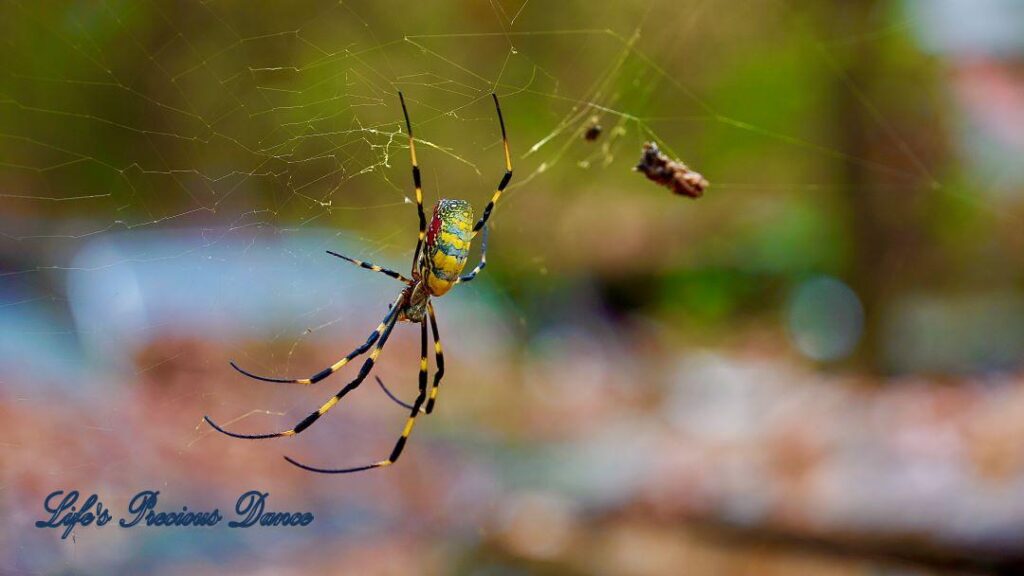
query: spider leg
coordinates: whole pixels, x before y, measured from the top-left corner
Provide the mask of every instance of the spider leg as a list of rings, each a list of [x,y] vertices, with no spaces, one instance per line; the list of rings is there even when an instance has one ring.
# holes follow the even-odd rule
[[[372,369],[388,338],[397,321],[397,315],[393,312],[399,308],[396,302],[385,321],[385,328],[369,357],[365,360],[356,377],[334,395],[317,410],[299,422],[291,429],[279,432],[250,435],[239,434],[228,431],[217,425],[208,416],[204,416],[204,420],[217,431],[232,437],[246,439],[263,439],[297,435],[307,428],[337,404],[342,398],[361,384]]]
[[[405,408],[411,410],[413,406],[399,398],[388,389],[379,376],[374,376],[379,386],[387,396],[387,397],[400,406]],[[425,411],[421,407],[421,412]]]
[[[336,474],[357,472],[391,465],[397,461],[415,425],[416,417],[420,414],[422,406],[427,397],[427,328],[424,321],[421,325],[421,355],[419,367],[419,393],[415,402],[410,408],[410,413],[405,426],[389,457],[385,460],[379,461],[372,464],[357,467],[341,469],[327,469],[317,468],[305,465],[287,456],[284,458],[290,463],[304,470],[321,473]]]
[[[417,205],[419,221],[419,227],[417,244],[412,263],[412,270],[416,270],[417,265],[425,237],[426,229],[426,218],[423,205],[423,196],[420,170],[418,164],[412,127],[411,123],[402,92],[399,90],[399,96],[407,128],[412,168],[412,173]]]
[[[442,346],[440,340],[439,333],[432,303],[428,301],[428,311],[430,315],[430,320],[434,344],[435,354],[435,363],[437,367],[426,407],[419,410],[429,415],[432,411],[436,398],[440,382],[444,374],[444,359]],[[384,383],[379,377],[375,377],[379,386],[390,399],[399,405],[407,409],[412,409],[413,405],[403,401],[390,391]]]
[[[492,93],[492,97],[494,101],[501,128],[505,162],[505,172],[494,194],[484,210],[482,217],[478,220],[473,229],[474,236],[483,228],[490,216],[491,212],[511,179],[513,171],[509,146],[504,122],[500,106],[496,94]]]
[[[445,371],[444,356],[435,314],[432,302],[428,301],[427,305],[434,344],[436,370],[425,410],[427,414],[432,413],[439,388],[439,385],[444,375]]]
[[[293,383],[305,385],[314,384],[326,378],[339,370],[352,360],[366,352],[382,335],[388,323],[393,319],[398,308],[400,297],[391,305],[388,313],[366,341],[343,358],[329,367],[308,378],[296,379],[271,378],[255,374],[241,368],[233,360],[229,363],[234,369],[244,375],[257,380],[275,383]]]
[[[325,251],[329,254],[345,260],[351,263],[361,267],[375,272],[379,272],[409,285],[413,282],[399,273],[389,269],[367,262],[348,257],[343,255],[329,250]]]
[[[487,243],[489,227],[485,225],[482,230],[483,236],[482,236],[480,261],[476,267],[469,273],[461,276],[456,280],[456,283],[463,283],[472,281],[477,275],[481,271],[486,267],[486,259]]]

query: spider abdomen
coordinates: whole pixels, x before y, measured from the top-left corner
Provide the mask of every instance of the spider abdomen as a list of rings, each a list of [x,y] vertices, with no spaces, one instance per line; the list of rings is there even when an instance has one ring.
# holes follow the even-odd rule
[[[432,295],[441,296],[453,286],[465,266],[469,254],[474,217],[471,205],[463,200],[441,199],[435,206],[425,241],[425,272],[427,287]]]

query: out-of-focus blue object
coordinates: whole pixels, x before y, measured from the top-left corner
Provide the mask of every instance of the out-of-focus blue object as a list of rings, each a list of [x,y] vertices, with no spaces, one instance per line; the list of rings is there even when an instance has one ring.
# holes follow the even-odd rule
[[[831,361],[843,359],[853,352],[862,335],[864,319],[863,307],[855,292],[844,283],[834,277],[818,276],[801,283],[791,294],[786,312],[788,332],[791,341],[802,354],[817,361]]]
[[[966,196],[983,197],[983,201],[1000,200],[1018,202],[1024,188],[1024,165],[1020,161],[1024,146],[1024,77],[1019,63],[1024,60],[1024,2],[1016,0],[906,0],[907,18],[923,49],[943,57],[949,73],[947,85],[961,113],[953,117],[958,133],[959,151],[972,171],[990,183],[965,192]]]
[[[1020,0],[906,0],[907,11],[913,27],[921,42],[927,50],[945,55],[988,56],[1004,57],[1021,55],[1024,51],[1024,3]]]
[[[213,242],[199,230],[184,230],[108,235],[88,243],[75,257],[68,273],[68,299],[83,346],[92,354],[115,363],[127,359],[125,353],[159,335],[175,335],[215,340],[235,338],[272,338],[274,330],[289,330],[296,334],[325,322],[315,312],[343,300],[359,302],[344,320],[370,326],[387,308],[386,277],[357,276],[358,269],[323,252],[329,248],[359,254],[358,250],[323,230],[283,235],[222,238]]]
[[[133,350],[158,336],[176,336],[214,340],[259,339],[295,343],[305,332],[335,329],[368,334],[385,313],[403,284],[383,275],[367,271],[326,253],[328,249],[368,260],[396,270],[406,270],[406,256],[366,250],[366,246],[343,240],[337,232],[325,229],[281,234],[256,234],[211,240],[208,234],[195,228],[151,233],[111,234],[88,243],[75,257],[68,272],[68,301],[80,340],[88,354],[110,365],[130,361]],[[494,316],[480,313],[489,306],[474,306],[473,299],[489,293],[484,282],[459,289],[446,307],[443,325],[494,322]]]

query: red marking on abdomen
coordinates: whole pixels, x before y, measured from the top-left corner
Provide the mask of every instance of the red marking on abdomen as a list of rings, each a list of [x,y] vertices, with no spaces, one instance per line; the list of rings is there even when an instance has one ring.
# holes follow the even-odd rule
[[[426,241],[427,246],[434,246],[436,242],[436,238],[442,224],[442,221],[438,213],[438,209],[436,206],[427,232]]]

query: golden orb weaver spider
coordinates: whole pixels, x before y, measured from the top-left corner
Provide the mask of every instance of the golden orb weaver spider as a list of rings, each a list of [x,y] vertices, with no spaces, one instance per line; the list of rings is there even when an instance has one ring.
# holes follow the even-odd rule
[[[420,169],[418,165],[412,128],[403,95],[398,92],[407,128],[419,223],[418,239],[413,258],[410,278],[388,269],[329,251],[333,255],[366,269],[383,273],[407,285],[390,306],[382,321],[364,343],[336,363],[308,378],[294,379],[264,377],[248,372],[231,361],[231,366],[244,375],[257,380],[279,383],[314,384],[335,373],[352,360],[373,348],[354,379],[347,384],[319,408],[288,430],[264,434],[246,435],[227,431],[204,415],[204,420],[217,431],[232,437],[246,439],[263,439],[297,435],[309,427],[367,378],[397,322],[406,321],[421,324],[421,352],[419,368],[419,393],[413,405],[404,404],[384,389],[393,400],[411,410],[401,434],[388,458],[368,465],[339,469],[327,469],[312,467],[285,456],[288,462],[304,470],[321,473],[350,473],[388,466],[398,460],[420,413],[430,414],[433,410],[440,382],[444,374],[444,359],[432,298],[444,295],[456,284],[472,281],[486,265],[487,223],[493,209],[512,177],[511,157],[503,117],[497,96],[492,93],[501,131],[505,163],[505,172],[479,220],[473,225],[473,210],[468,201],[441,199],[436,204],[428,227],[424,211]],[[480,262],[470,273],[462,275],[469,253],[471,242],[482,231]],[[428,369],[427,324],[429,320],[434,346],[436,370],[428,393],[427,381]]]

